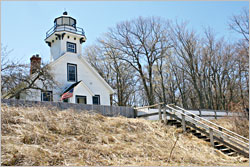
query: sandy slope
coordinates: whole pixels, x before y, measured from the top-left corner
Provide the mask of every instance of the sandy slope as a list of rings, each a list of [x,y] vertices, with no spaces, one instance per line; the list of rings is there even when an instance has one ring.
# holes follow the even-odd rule
[[[106,117],[95,114],[91,114],[77,113],[71,110],[59,111],[55,109],[41,108],[20,108],[2,106],[2,143],[1,147],[2,151],[2,165],[52,165],[68,165],[72,166],[81,165],[93,165],[97,166],[102,165],[112,165],[127,166],[125,165],[155,166],[159,165],[164,166],[180,165],[185,166],[189,165],[196,166],[215,166],[232,164],[237,165],[248,162],[248,160],[240,156],[234,157],[230,157],[216,151],[205,142],[189,134],[183,134],[181,130],[170,126],[166,126],[159,122],[140,119],[129,119],[122,117]],[[172,148],[178,136],[180,136],[175,147],[171,159],[169,156]]]

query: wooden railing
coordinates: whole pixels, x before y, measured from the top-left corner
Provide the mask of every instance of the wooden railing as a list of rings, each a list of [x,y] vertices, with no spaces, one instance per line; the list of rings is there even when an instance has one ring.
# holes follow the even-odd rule
[[[182,108],[177,106],[172,106],[180,110],[185,113],[189,114],[189,116],[193,117],[197,117],[196,118],[201,120],[205,123],[207,123],[213,125],[213,128],[214,126],[217,130],[222,131],[224,131],[228,133],[229,134],[234,135],[238,137],[247,142],[249,142],[249,139],[246,138],[240,135],[238,135],[238,134],[227,129],[212,122],[199,116],[198,118],[197,115],[194,114]],[[171,105],[167,105],[168,107]]]
[[[185,110],[177,106],[172,106],[166,105],[171,111],[172,109],[172,113],[180,118],[181,115],[181,118],[182,122],[189,122],[198,126],[209,132],[210,136],[210,138],[214,136],[215,134],[218,138],[222,138],[222,139],[240,147],[245,151],[248,151],[249,149],[249,139],[246,138],[235,133],[231,131],[212,122],[200,117]],[[190,116],[186,114],[188,113],[193,115],[194,116]],[[211,140],[211,144],[214,145],[213,140]],[[209,125],[208,123],[209,123],[215,126],[215,127]],[[221,130],[223,130],[229,133],[226,133]],[[178,108],[179,110],[175,109]]]
[[[237,152],[241,153],[245,156],[249,156],[249,139],[246,138],[221,126],[218,125],[191,112],[180,107],[176,106],[172,104],[162,106],[162,102],[158,104],[144,107],[139,109],[154,107],[158,105],[158,112],[146,114],[137,117],[142,117],[155,115],[159,115],[159,120],[163,120],[163,121],[166,125],[168,121],[167,116],[168,115],[172,120],[173,118],[181,122],[183,130],[184,131],[186,131],[186,127],[187,125],[199,131],[209,137],[211,145],[214,146],[214,140],[216,140],[226,145]],[[163,113],[163,118],[162,116]]]
[[[220,117],[244,117],[246,116],[242,113],[236,112],[238,113],[234,112],[230,112],[225,110],[202,110],[200,109],[196,110],[186,110],[193,113],[192,114],[198,113],[195,115],[198,115],[200,117],[204,117],[208,118],[208,117],[212,118],[211,117],[216,119]],[[214,114],[211,114],[212,113]]]
[[[199,116],[200,117],[210,119],[216,119],[226,117],[245,117],[247,116],[243,114],[245,113],[238,113],[226,111],[216,110],[186,110],[193,114],[189,114],[187,115],[192,116],[194,114]],[[137,115],[137,117],[146,117],[158,115],[158,111],[156,112],[150,112],[146,114]],[[149,112],[147,111],[143,111],[143,109],[151,108],[151,106],[145,106],[143,107],[139,107],[135,108],[136,110],[144,112]],[[160,104],[155,104],[157,105],[151,105],[154,107]]]
[[[154,107],[164,104],[164,102],[162,102],[160,103],[148,106],[138,107],[133,108],[137,110],[140,109],[150,108]]]

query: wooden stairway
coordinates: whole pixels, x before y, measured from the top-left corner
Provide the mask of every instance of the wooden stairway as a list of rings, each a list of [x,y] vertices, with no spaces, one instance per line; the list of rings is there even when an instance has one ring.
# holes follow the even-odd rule
[[[234,156],[238,154],[233,150],[221,143],[216,141],[215,143],[214,141],[214,148],[221,151],[223,153],[229,156]],[[186,132],[191,133],[195,136],[200,139],[203,139],[205,141],[210,142],[210,138],[208,136],[204,135],[198,131],[194,129],[193,129],[190,127],[186,127]],[[178,128],[182,127],[182,126],[181,122],[180,122],[176,120],[168,120],[167,124],[169,125],[176,126]]]
[[[183,131],[186,132],[191,133],[198,138],[202,139],[205,141],[210,142],[212,146],[216,149],[220,150],[223,153],[230,156],[234,156],[238,154],[240,154],[246,157],[249,157],[249,139],[248,139],[233,132],[214,123],[210,121],[200,117],[180,107],[173,105],[167,105],[163,109],[164,118],[164,122],[168,125],[172,125],[177,127],[178,128],[182,127]],[[170,120],[167,119],[167,115],[170,116]]]

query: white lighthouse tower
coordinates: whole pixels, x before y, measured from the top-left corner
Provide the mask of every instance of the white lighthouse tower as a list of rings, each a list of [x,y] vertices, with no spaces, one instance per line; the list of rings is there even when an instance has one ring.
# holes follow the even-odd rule
[[[45,42],[47,43],[50,48],[51,56],[49,60],[54,61],[63,55],[67,52],[70,52],[79,55],[82,53],[82,48],[81,44],[86,41],[85,33],[84,32],[83,28],[76,27],[76,20],[70,16],[69,16],[67,12],[64,12],[62,16],[55,18],[54,22],[54,26],[51,29],[47,31],[46,36]]]
[[[50,71],[54,78],[56,82],[56,86],[50,87],[43,91],[35,89],[29,92],[33,92],[29,95],[23,95],[24,99],[28,100],[43,101],[54,101],[56,102],[61,101],[71,103],[93,104],[96,105],[110,105],[112,100],[111,98],[114,91],[109,85],[90,64],[86,61],[82,55],[82,43],[86,41],[85,33],[82,28],[76,27],[76,20],[68,15],[65,11],[62,16],[55,18],[54,22],[54,26],[46,33],[46,37],[45,41],[50,48],[51,56],[50,55],[51,62],[47,65],[50,67]],[[33,56],[31,59],[31,74],[35,73],[36,69],[41,64],[41,58],[38,56]]]

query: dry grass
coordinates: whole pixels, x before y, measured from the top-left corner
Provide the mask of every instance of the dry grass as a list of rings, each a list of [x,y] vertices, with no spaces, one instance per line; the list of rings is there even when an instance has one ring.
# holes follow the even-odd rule
[[[245,109],[250,107],[248,105],[244,107],[243,108],[242,102],[237,102],[239,103],[232,103],[230,107],[230,111],[235,113],[234,114],[234,115],[238,115],[239,114],[244,116],[242,117],[238,117],[236,116],[230,119],[229,117],[228,121],[225,118],[224,122],[228,122],[232,125],[229,127],[228,128],[233,131],[249,139],[249,112],[247,115],[247,111],[246,113]],[[222,120],[221,122],[223,122]]]
[[[99,166],[115,165],[124,166],[130,165],[150,166],[154,165],[169,166],[173,165],[177,166],[200,165],[213,166],[233,164],[237,165],[248,160],[240,156],[234,157],[230,157],[216,151],[205,142],[189,134],[183,134],[180,129],[174,127],[166,126],[159,122],[140,119],[129,119],[122,117],[106,117],[96,114],[77,113],[72,110],[59,111],[55,109],[43,108],[20,108],[2,106],[2,143],[1,147],[2,151],[2,165],[23,166],[30,165],[34,166],[59,165],[81,166],[85,165],[92,166],[92,165]],[[171,150],[177,137],[179,138],[168,165],[167,162]]]
[[[238,117],[229,117],[227,118],[222,118],[215,120],[210,120],[213,122],[221,126],[226,128],[227,129],[236,133],[249,139],[249,121],[247,119]]]
[[[249,121],[246,114],[247,113],[243,110],[246,110],[242,107],[241,103],[235,103],[237,104],[232,104],[230,107],[230,111],[233,112],[233,117],[229,117],[216,120],[212,120],[212,122],[213,122],[230,130],[237,133],[238,134],[245,137],[249,139]],[[243,117],[239,117],[238,115],[244,115]]]

